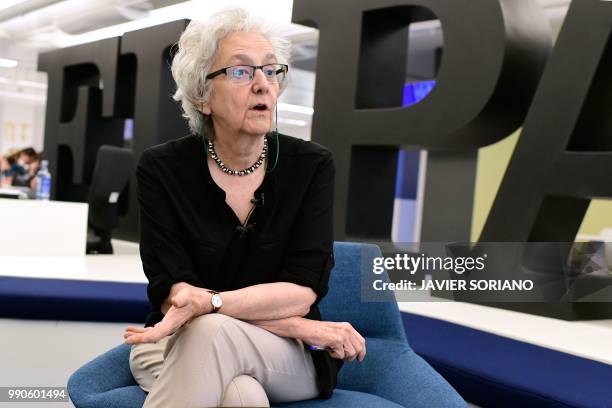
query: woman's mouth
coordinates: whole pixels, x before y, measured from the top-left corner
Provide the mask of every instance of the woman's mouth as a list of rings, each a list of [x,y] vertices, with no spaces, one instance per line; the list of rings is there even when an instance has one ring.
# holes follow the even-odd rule
[[[268,108],[266,104],[260,103],[255,105],[250,108],[252,110],[260,111],[264,111],[268,110]]]

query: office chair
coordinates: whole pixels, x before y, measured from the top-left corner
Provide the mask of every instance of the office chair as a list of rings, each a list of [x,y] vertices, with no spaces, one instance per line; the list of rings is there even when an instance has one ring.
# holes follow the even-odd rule
[[[87,199],[89,205],[87,247],[85,251],[89,254],[97,253],[102,254],[113,254],[111,241],[112,230],[119,226],[119,213],[118,202],[120,194],[125,188],[131,176],[134,162],[133,153],[130,149],[107,145],[102,145],[98,151],[90,188]]]

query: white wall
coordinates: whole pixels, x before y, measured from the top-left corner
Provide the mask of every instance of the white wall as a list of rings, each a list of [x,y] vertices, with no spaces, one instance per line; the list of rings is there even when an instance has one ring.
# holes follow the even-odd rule
[[[11,149],[18,149],[32,146],[39,152],[43,147],[44,122],[46,99],[46,87],[47,77],[46,73],[37,71],[37,56],[39,52],[35,46],[18,45],[9,39],[0,39],[0,57],[17,60],[18,66],[10,68],[0,68],[0,154],[5,154]]]
[[[10,150],[33,146],[38,151],[43,150],[44,117],[45,113],[45,103],[39,100],[34,100],[22,99],[9,93],[4,93],[0,92],[0,154],[5,154]]]

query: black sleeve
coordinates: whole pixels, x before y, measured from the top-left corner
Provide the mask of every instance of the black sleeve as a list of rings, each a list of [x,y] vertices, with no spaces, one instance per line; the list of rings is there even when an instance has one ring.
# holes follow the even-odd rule
[[[284,265],[280,273],[279,281],[284,281],[312,288],[317,295],[315,305],[324,297],[328,289],[329,274],[334,265],[333,250],[333,206],[335,169],[331,153],[327,153],[319,163],[305,195],[285,253]]]
[[[179,282],[185,282],[201,287],[199,280],[195,274],[192,262],[186,248],[174,210],[171,205],[167,191],[163,187],[156,170],[155,161],[146,150],[141,157],[136,170],[137,180],[137,196],[139,204],[140,236],[140,253],[144,271],[149,282],[147,291],[153,310],[159,310],[161,305],[168,295],[173,284]]]

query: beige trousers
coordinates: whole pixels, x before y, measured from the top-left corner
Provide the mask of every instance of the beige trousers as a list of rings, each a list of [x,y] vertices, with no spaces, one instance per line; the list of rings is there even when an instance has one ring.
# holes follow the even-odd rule
[[[269,406],[269,401],[277,403],[316,398],[319,392],[316,383],[316,374],[310,354],[300,340],[280,337],[249,323],[221,314],[207,314],[196,318],[160,342],[132,345],[130,357],[130,368],[135,379],[143,390],[149,393],[143,407],[190,407],[247,406],[252,407]]]

